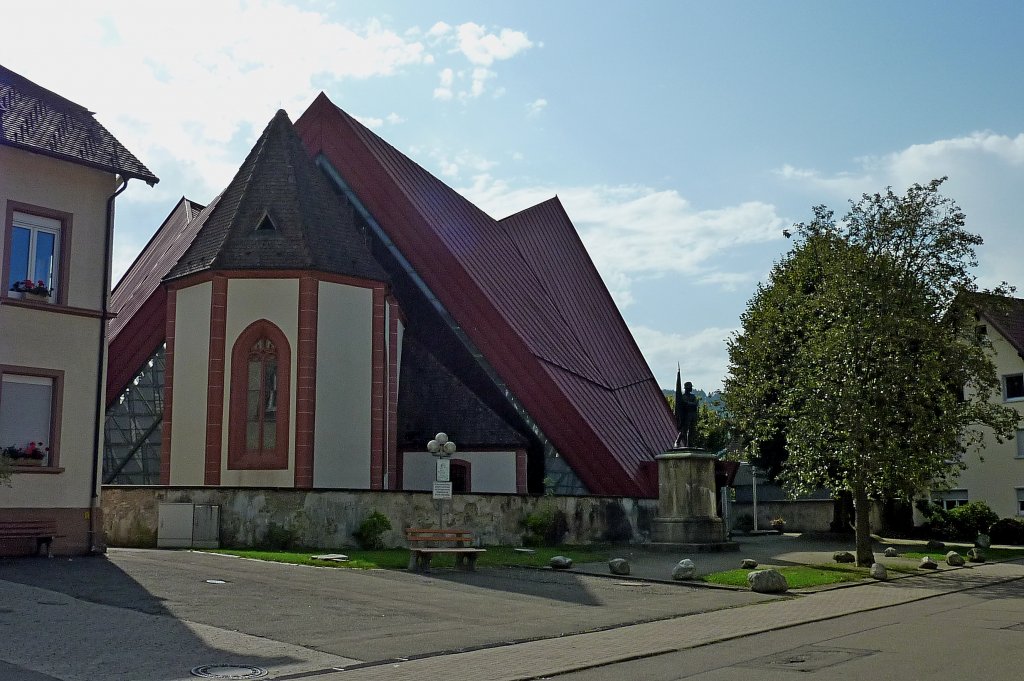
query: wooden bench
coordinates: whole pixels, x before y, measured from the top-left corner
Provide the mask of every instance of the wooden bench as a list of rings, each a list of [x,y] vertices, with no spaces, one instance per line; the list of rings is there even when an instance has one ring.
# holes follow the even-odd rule
[[[57,525],[55,520],[9,520],[0,522],[0,540],[15,539],[36,539],[36,554],[40,553],[42,546],[46,546],[48,557],[52,557],[51,545],[54,538],[64,536],[57,533]]]
[[[475,571],[476,557],[487,550],[470,546],[474,541],[471,531],[458,529],[426,529],[406,528],[406,538],[410,548],[409,570],[429,572],[431,559],[436,554],[454,554],[456,559],[456,569]]]

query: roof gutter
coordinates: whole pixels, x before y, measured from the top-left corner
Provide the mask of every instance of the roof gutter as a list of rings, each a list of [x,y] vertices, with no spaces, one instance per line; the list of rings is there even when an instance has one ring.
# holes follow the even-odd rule
[[[90,490],[90,506],[88,514],[88,525],[87,544],[89,553],[101,553],[106,549],[96,545],[97,532],[103,530],[96,527],[100,508],[98,484],[102,459],[101,443],[101,432],[104,409],[104,391],[107,343],[107,329],[109,309],[110,284],[112,268],[112,243],[114,220],[114,201],[127,187],[130,177],[122,175],[120,186],[108,197],[106,207],[106,222],[104,240],[104,263],[101,287],[101,314],[99,320],[99,336],[97,354],[92,470]]]

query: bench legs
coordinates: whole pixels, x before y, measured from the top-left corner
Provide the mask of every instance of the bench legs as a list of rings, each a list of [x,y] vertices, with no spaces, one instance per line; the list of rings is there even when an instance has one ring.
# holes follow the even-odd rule
[[[415,571],[430,572],[430,564],[433,554],[428,552],[425,553],[412,549],[410,550],[409,571]]]
[[[477,558],[477,553],[461,553],[456,555],[455,565],[456,569],[468,571],[475,571],[475,565]]]

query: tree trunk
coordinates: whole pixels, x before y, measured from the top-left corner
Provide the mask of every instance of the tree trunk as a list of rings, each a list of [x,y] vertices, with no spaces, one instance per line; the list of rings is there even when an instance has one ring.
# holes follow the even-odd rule
[[[865,485],[860,482],[856,482],[852,490],[854,499],[857,566],[870,567],[874,562],[870,533],[869,502]]]

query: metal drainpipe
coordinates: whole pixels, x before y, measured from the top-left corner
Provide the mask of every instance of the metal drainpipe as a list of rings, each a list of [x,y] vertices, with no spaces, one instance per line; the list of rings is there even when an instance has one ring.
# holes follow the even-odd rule
[[[100,551],[95,544],[96,522],[95,512],[99,502],[99,493],[97,489],[101,462],[100,437],[102,425],[101,419],[104,409],[104,382],[107,329],[109,306],[110,283],[112,264],[112,240],[114,216],[114,201],[126,188],[130,178],[122,177],[120,187],[108,197],[106,209],[106,228],[104,238],[104,270],[101,287],[101,312],[99,324],[99,337],[97,357],[97,371],[94,426],[92,473],[91,478],[87,541],[88,549],[91,554]]]

